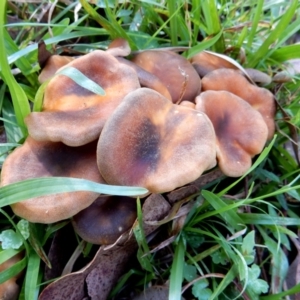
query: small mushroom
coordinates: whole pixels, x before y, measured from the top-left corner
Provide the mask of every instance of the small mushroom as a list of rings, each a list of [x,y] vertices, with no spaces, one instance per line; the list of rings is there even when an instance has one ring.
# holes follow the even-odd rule
[[[263,85],[267,85],[271,83],[272,82],[272,78],[267,74],[259,70],[251,68],[246,68],[245,70],[250,78],[252,79],[252,81],[258,84]]]
[[[72,222],[74,229],[81,238],[86,241],[95,244],[105,245],[114,243],[122,233],[131,228],[136,218],[136,204],[135,199],[129,197],[115,196],[100,196],[88,207],[81,211],[72,218]]]
[[[228,176],[235,177],[242,176],[251,166],[252,162],[251,160],[253,156],[261,152],[267,140],[268,129],[260,113],[251,107],[250,104],[239,97],[227,91],[207,91],[201,93],[196,99],[196,109],[205,113],[209,118],[213,124],[217,138],[217,158],[219,167],[224,174]]]
[[[110,43],[106,52],[107,53],[111,54],[113,56],[117,57],[119,56],[124,57],[128,56],[131,52],[131,49],[128,42],[125,39],[121,38],[117,38]]]
[[[9,184],[32,178],[49,177],[71,177],[87,179],[99,183],[105,183],[99,172],[96,163],[96,143],[92,143],[81,147],[69,147],[62,143],[44,142],[40,142],[36,141],[29,136],[23,145],[16,149],[8,156],[3,165],[1,176],[1,186],[5,186]],[[31,222],[44,223],[51,223],[69,218],[88,206],[98,197],[99,193],[84,191],[76,192],[62,193],[38,197],[19,202],[11,205],[15,214]]]
[[[146,88],[142,88],[128,94],[122,103],[115,111],[105,125],[99,139],[97,150],[97,161],[100,172],[107,183],[112,184],[146,187],[151,193],[161,193],[169,191],[186,184],[196,179],[206,170],[215,166],[216,162],[216,144],[215,135],[212,124],[205,114],[190,108],[174,104],[155,91]]]
[[[201,81],[199,76],[187,59],[176,53],[170,51],[148,50],[139,53],[133,56],[132,61],[142,68],[158,77],[166,86],[171,94],[173,103],[178,103],[182,100],[186,100],[194,102],[195,97],[199,94],[201,87]]]
[[[274,96],[270,91],[264,88],[256,86],[248,82],[246,78],[238,72],[234,70],[222,68],[211,72],[204,76],[202,80],[202,87],[203,91],[213,90],[216,91],[227,91],[232,93],[238,96],[249,103],[250,105],[262,115],[264,120],[267,125],[268,129],[268,139],[271,139],[273,137],[275,130],[275,124],[274,120],[276,111],[276,107],[275,103]]]
[[[232,60],[231,58],[225,55],[220,54],[207,51],[203,51],[198,53],[189,59],[195,69],[201,78],[212,71],[222,68],[235,69],[239,69],[236,65],[231,62]]]
[[[64,67],[73,67],[77,69],[90,79],[95,82],[103,88],[106,94],[102,96],[94,93],[80,86],[67,76],[61,74],[54,77],[46,88],[42,112],[33,112],[26,117],[25,122],[27,124],[29,133],[33,138],[39,141],[43,141],[62,142],[70,146],[80,146],[98,139],[101,131],[106,121],[114,110],[122,101],[125,95],[134,90],[140,87],[139,81],[136,73],[132,68],[118,62],[116,58],[100,49],[76,59],[69,63]]]

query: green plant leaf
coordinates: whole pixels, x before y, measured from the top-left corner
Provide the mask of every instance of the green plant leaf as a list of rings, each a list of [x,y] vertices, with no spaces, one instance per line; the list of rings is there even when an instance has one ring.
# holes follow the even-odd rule
[[[207,279],[202,279],[200,280],[199,280],[193,284],[192,291],[193,295],[199,300],[208,300],[212,294],[212,293],[211,289],[206,288],[209,284]]]
[[[255,256],[254,246],[255,248],[255,232],[254,230],[250,232],[244,237],[243,242],[241,247],[242,249],[242,253],[244,257],[247,264],[251,264],[254,260]]]
[[[22,219],[17,223],[17,227],[20,232],[25,240],[29,238],[30,235],[29,230],[29,222],[26,220]]]
[[[249,279],[248,283],[247,288],[250,288],[255,294],[259,295],[263,293],[267,293],[269,288],[269,286],[266,281],[263,280],[258,278],[261,272],[259,266],[255,264],[254,264],[248,269],[249,273]]]
[[[2,248],[5,249],[18,249],[22,246],[23,242],[23,239],[21,235],[17,232],[16,232],[12,229],[8,229],[3,231],[2,232],[0,235],[0,239]]]
[[[184,266],[183,273],[184,279],[188,281],[189,282],[193,280],[197,277],[197,270],[195,266],[185,263]]]

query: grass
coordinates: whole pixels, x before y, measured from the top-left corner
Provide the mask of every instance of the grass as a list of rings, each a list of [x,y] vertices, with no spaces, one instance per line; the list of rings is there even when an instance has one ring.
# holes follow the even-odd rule
[[[182,294],[187,299],[263,299],[270,300],[281,299],[300,292],[300,284],[290,287],[286,287],[285,280],[292,261],[297,255],[296,247],[300,222],[300,169],[295,153],[286,150],[287,143],[293,143],[295,152],[299,152],[300,100],[300,77],[294,76],[291,82],[270,84],[266,87],[274,93],[280,107],[276,114],[277,135],[256,160],[246,175],[238,179],[222,178],[206,186],[190,199],[191,209],[184,219],[175,217],[180,207],[168,221],[161,226],[161,234],[148,244],[142,232],[135,235],[139,243],[138,260],[120,280],[111,293],[115,299],[128,296],[130,290],[143,291],[147,286],[169,284],[169,300],[181,299]],[[43,90],[37,79],[40,68],[37,63],[37,42],[44,40],[48,49],[60,53],[66,51],[79,51],[85,53],[94,49],[105,49],[109,41],[117,37],[127,38],[133,50],[152,48],[190,46],[183,55],[189,57],[205,49],[227,54],[245,67],[258,68],[272,77],[284,67],[283,61],[300,58],[300,44],[295,44],[295,38],[300,29],[300,5],[298,0],[240,1],[185,0],[175,1],[168,0],[162,1],[149,0],[137,1],[102,1],[96,6],[85,0],[71,2],[52,1],[49,5],[54,10],[40,21],[45,3],[24,3],[0,1],[0,41],[0,83],[0,104],[2,128],[7,137],[7,142],[0,144],[0,155],[2,164],[10,151],[23,142],[27,135],[24,118],[33,109],[40,110]],[[7,270],[0,272],[0,283],[23,270],[24,278],[19,299],[37,299],[40,289],[44,286],[43,269],[48,260],[45,252],[56,231],[65,223],[48,225],[30,224],[27,229],[29,236],[18,249],[2,249],[0,256],[1,263],[21,251],[25,252],[24,258]],[[2,230],[12,229],[18,234],[18,219],[6,206],[35,196],[71,190],[89,190],[101,192],[108,187],[77,179],[48,178],[31,180],[0,188],[0,207],[3,212],[0,219]],[[137,189],[109,187],[107,193],[139,193]],[[7,17],[18,16],[18,23],[8,23]],[[163,244],[160,250],[148,254],[148,250]],[[95,246],[90,245],[91,254]]]

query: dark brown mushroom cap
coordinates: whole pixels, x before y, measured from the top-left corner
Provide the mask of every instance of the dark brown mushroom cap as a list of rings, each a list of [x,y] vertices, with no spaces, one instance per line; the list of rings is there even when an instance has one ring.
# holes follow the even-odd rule
[[[202,77],[203,77],[210,72],[221,68],[238,69],[234,64],[230,62],[230,58],[224,55],[212,53],[205,51],[201,51],[203,52],[198,53],[189,59],[195,69],[202,79]]]
[[[73,67],[77,69],[90,79],[98,84],[104,89],[106,94],[103,96],[96,94],[78,85],[70,78],[64,75],[57,75],[50,81],[45,92],[43,108],[43,112],[32,112],[25,120],[30,134],[33,138],[39,141],[45,141],[62,142],[71,146],[79,146],[90,142],[98,138],[103,127],[106,121],[114,110],[122,101],[125,95],[134,90],[140,87],[136,72],[130,67],[123,64],[119,63],[117,59],[104,51],[96,50],[69,63],[66,67]],[[70,120],[73,125],[70,127]]]
[[[16,149],[8,156],[3,165],[1,176],[1,186],[5,186],[9,184],[32,178],[51,177],[70,177],[86,179],[100,183],[105,183],[99,172],[96,163],[96,143],[88,144],[81,147],[68,147],[62,143],[42,142],[37,142],[29,136],[23,145]],[[83,191],[73,192],[48,195],[26,200],[16,203],[11,206],[15,214],[31,222],[44,223],[51,223],[65,219],[72,216],[88,206],[98,197],[98,193]]]
[[[62,67],[66,65],[73,60],[74,60],[74,58],[69,56],[53,55],[51,56],[50,56],[46,63],[45,67],[42,70],[38,78],[40,83],[42,83],[54,76],[57,71]]]
[[[252,163],[251,158],[262,151],[267,139],[268,129],[260,113],[254,109],[245,101],[232,93],[225,91],[207,91],[201,93],[196,99],[196,109],[205,113],[209,118],[213,124],[217,138],[217,156],[218,164],[221,170],[225,175],[235,177],[241,176],[250,168]]]
[[[264,88],[256,86],[248,82],[246,78],[238,72],[234,70],[226,69],[219,69],[209,73],[203,77],[202,82],[202,87],[203,91],[213,90],[216,91],[220,91],[222,90],[230,92],[238,96],[246,101],[256,110],[262,115],[267,125],[268,129],[268,139],[271,139],[273,137],[275,130],[275,124],[274,120],[276,111],[276,107],[275,103],[274,96],[270,91]]]
[[[201,89],[201,81],[199,76],[187,59],[176,53],[170,51],[148,50],[137,54],[133,57],[132,61],[142,68],[158,77],[166,86],[171,94],[173,103],[177,103],[182,100],[186,100],[194,102],[195,97],[198,95]]]
[[[105,245],[114,243],[122,233],[131,228],[136,218],[136,203],[135,199],[129,197],[113,196],[100,196],[88,207],[81,211],[73,217],[72,222],[74,229],[81,238],[86,241],[95,244]]]
[[[206,170],[216,165],[216,148],[215,134],[211,123],[206,115],[193,109],[174,104],[155,91],[145,88],[141,88],[127,95],[121,105],[117,108],[104,127],[99,140],[97,150],[97,160],[100,172],[105,180],[110,184],[146,187],[150,192],[157,193],[167,192],[188,183],[196,179]]]

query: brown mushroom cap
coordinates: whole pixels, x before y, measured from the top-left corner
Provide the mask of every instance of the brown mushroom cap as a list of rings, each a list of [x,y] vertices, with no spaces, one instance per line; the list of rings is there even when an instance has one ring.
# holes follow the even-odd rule
[[[175,105],[158,93],[150,89],[142,88],[127,95],[122,103],[115,111],[105,125],[100,137],[97,150],[97,160],[100,172],[107,183],[132,186],[133,185],[147,188],[150,192],[157,193],[167,192],[186,184],[196,179],[206,170],[216,165],[215,134],[211,123],[205,114],[183,106]]]
[[[200,94],[196,99],[196,109],[205,113],[213,123],[217,138],[217,156],[218,164],[221,170],[225,175],[235,177],[241,176],[250,168],[252,163],[251,158],[262,151],[267,140],[268,130],[262,116],[245,101],[232,93],[225,91],[207,91]]]
[[[273,94],[268,90],[264,88],[258,87],[249,83],[247,79],[237,71],[229,69],[219,69],[209,73],[203,77],[202,82],[202,87],[203,91],[213,90],[216,91],[220,91],[222,90],[230,92],[238,96],[246,101],[256,110],[262,115],[267,125],[268,129],[268,139],[271,139],[273,137],[275,130],[275,124],[274,120],[276,111],[276,107]]]
[[[103,96],[96,94],[78,85],[70,78],[64,75],[57,75],[50,81],[45,92],[43,108],[43,112],[33,112],[26,117],[25,121],[28,127],[28,131],[33,138],[39,141],[45,141],[62,142],[71,146],[80,146],[90,142],[98,138],[103,127],[106,121],[114,110],[122,101],[125,95],[134,90],[140,87],[136,72],[132,68],[118,62],[116,58],[104,51],[96,50],[69,63],[66,67],[73,67],[77,69],[90,79],[98,84],[104,89],[106,94]]]
[[[225,55],[218,54],[205,51],[201,51],[203,52],[198,53],[189,59],[195,69],[202,79],[202,77],[203,77],[210,72],[221,68],[235,69],[239,69],[234,64],[230,62],[230,58]]]
[[[66,65],[73,60],[74,60],[74,58],[69,56],[53,55],[51,56],[50,56],[46,63],[45,67],[42,70],[38,78],[40,83],[42,83],[54,76],[57,71],[62,67]]]
[[[72,222],[74,229],[81,238],[86,241],[95,244],[100,244],[105,245],[114,243],[122,233],[131,228],[136,218],[136,204],[135,199],[129,197],[115,196],[100,196],[88,207],[81,211],[73,217]]]
[[[158,77],[166,86],[171,94],[173,103],[177,103],[182,100],[186,100],[194,102],[195,97],[199,94],[201,87],[201,81],[199,76],[187,59],[176,53],[170,51],[148,50],[137,54],[133,57],[132,61],[142,68]]]
[[[138,76],[141,87],[146,87],[154,90],[158,92],[166,98],[172,101],[172,98],[168,89],[165,85],[158,77],[142,68],[138,66],[138,65],[131,61],[123,58],[121,57],[116,58],[122,63],[128,65],[133,68],[136,72]]]
[[[99,172],[96,163],[96,143],[88,144],[81,147],[68,147],[62,143],[42,142],[37,142],[29,136],[23,145],[12,152],[5,161],[2,168],[1,179],[1,186],[5,186],[9,184],[32,178],[48,177],[52,177],[56,176],[81,178],[100,183],[105,183]],[[74,215],[91,204],[100,194],[81,190],[80,192],[73,192],[48,195],[26,200],[16,203],[11,206],[15,214],[32,222],[45,223],[51,223],[65,219]]]

